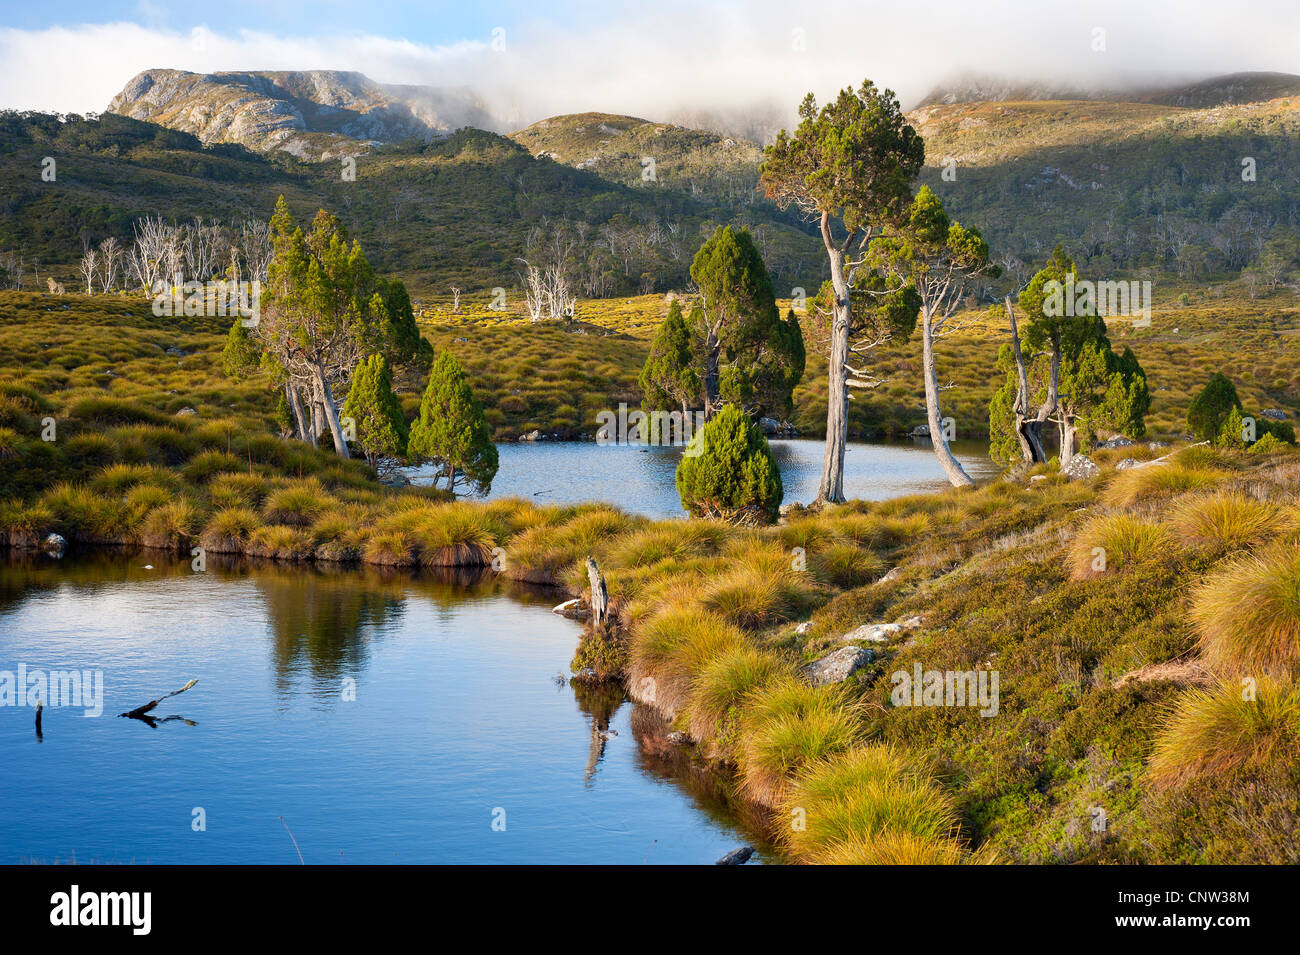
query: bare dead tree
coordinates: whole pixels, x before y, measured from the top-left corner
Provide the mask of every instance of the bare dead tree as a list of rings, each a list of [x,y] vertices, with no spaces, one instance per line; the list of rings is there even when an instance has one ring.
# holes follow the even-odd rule
[[[78,265],[78,270],[84,281],[87,295],[92,295],[94,282],[96,276],[97,252],[95,248],[89,246],[83,253]]]
[[[116,237],[109,236],[99,244],[100,274],[99,279],[102,293],[107,293],[113,290],[116,284],[118,272],[122,261],[123,251]]]

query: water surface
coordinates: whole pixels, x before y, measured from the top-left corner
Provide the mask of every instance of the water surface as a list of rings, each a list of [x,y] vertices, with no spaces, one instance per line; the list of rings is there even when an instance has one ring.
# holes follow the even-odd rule
[[[490,498],[523,497],[540,503],[565,504],[599,501],[615,504],[624,510],[658,519],[684,516],[675,484],[675,473],[683,452],[682,447],[662,446],[598,445],[593,442],[523,442],[498,444],[499,471],[492,485]],[[949,485],[929,443],[851,443],[846,446],[845,493],[848,498],[875,500],[944,488]],[[785,503],[814,501],[818,492],[825,442],[806,439],[771,440],[771,447],[782,476]],[[954,454],[976,481],[993,477],[997,470],[987,455],[987,444],[959,441],[953,445]],[[430,468],[410,470],[413,482],[428,481]]]
[[[307,863],[710,863],[739,844],[762,844],[727,807],[723,781],[691,769],[653,716],[625,702],[621,691],[591,693],[564,680],[578,636],[578,625],[548,612],[551,602],[496,584],[469,586],[353,569],[324,573],[298,567],[191,570],[149,554],[81,562],[48,560],[0,565],[0,670],[55,668],[103,670],[106,700],[103,717],[84,718],[80,709],[46,709],[39,742],[29,706],[0,706],[0,746],[11,767],[0,790],[0,863],[64,860],[151,863],[296,863],[298,847]],[[193,679],[197,687],[158,706],[158,725],[114,717]]]

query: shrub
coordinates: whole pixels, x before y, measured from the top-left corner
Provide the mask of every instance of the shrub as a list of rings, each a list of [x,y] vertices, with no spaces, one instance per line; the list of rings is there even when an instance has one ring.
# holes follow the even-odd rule
[[[1289,450],[1290,446],[1271,433],[1266,433],[1248,448],[1249,453],[1260,455],[1276,453],[1282,451]]]
[[[776,520],[783,494],[780,474],[767,441],[757,426],[737,407],[728,404],[696,434],[677,468],[676,482],[683,508],[694,517],[713,517],[736,523],[766,523]]]
[[[1249,556],[1236,561],[1207,578],[1193,593],[1190,615],[1198,632],[1203,655],[1211,666],[1232,673],[1257,676],[1263,674],[1300,675],[1300,544],[1280,542],[1259,556]]]
[[[1199,440],[1214,440],[1218,437],[1229,414],[1234,409],[1240,413],[1242,406],[1233,382],[1222,374],[1215,371],[1206,385],[1191,402],[1187,415],[1187,429]]]

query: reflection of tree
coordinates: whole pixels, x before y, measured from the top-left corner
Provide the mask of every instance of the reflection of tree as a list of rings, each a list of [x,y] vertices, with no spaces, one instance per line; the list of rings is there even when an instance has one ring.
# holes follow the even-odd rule
[[[593,683],[574,680],[571,684],[579,709],[589,718],[591,737],[588,758],[584,773],[585,786],[590,787],[604,753],[611,719],[626,698],[623,686],[612,682]]]
[[[288,690],[293,674],[306,668],[315,681],[336,681],[345,675],[356,676],[368,663],[368,637],[381,632],[404,612],[405,588],[401,576],[383,580],[374,575],[353,572],[319,573],[300,567],[289,568],[267,567],[254,570],[249,578],[262,596],[267,621],[273,637],[272,655],[279,690]]]

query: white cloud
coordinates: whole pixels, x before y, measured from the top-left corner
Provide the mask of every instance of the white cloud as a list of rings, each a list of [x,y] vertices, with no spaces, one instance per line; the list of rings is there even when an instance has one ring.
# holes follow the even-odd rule
[[[196,71],[323,68],[360,71],[380,82],[470,86],[482,93],[506,126],[565,112],[600,109],[666,119],[694,111],[744,110],[770,104],[786,117],[809,88],[823,98],[867,76],[897,91],[906,106],[955,73],[977,72],[1092,85],[1117,85],[1138,77],[1200,76],[1240,70],[1300,71],[1300,6],[1289,0],[1132,3],[1108,0],[1063,8],[1036,0],[1006,0],[994,5],[941,0],[878,3],[849,0],[798,4],[770,0],[733,6],[670,0],[605,16],[558,24],[536,16],[509,26],[504,52],[493,52],[487,37],[438,47],[372,35],[277,36],[254,31],[198,28],[191,32],[121,23],[28,30],[0,29],[0,106],[79,112],[101,110],[132,75],[149,67],[168,67]],[[1105,52],[1092,50],[1095,28],[1105,29]],[[795,30],[801,30],[805,49],[797,49]]]

